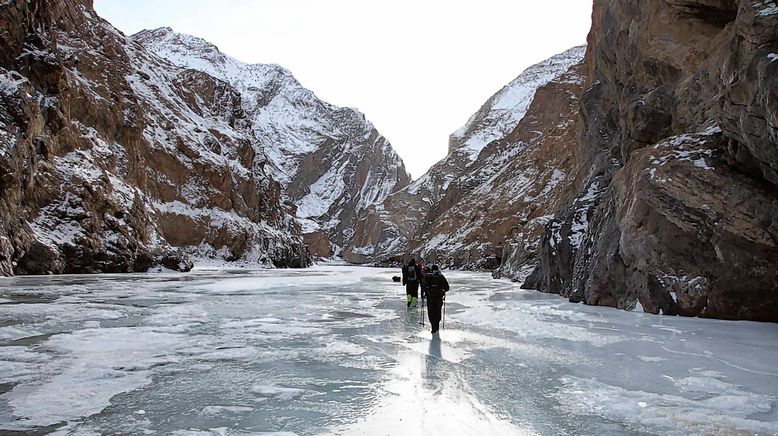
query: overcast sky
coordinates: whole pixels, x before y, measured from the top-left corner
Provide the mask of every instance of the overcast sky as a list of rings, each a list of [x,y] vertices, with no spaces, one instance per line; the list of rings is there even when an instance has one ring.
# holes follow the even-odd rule
[[[128,35],[144,29],[168,26],[179,32],[199,36],[215,44],[226,54],[248,63],[276,63],[289,69],[302,84],[330,103],[359,108],[394,145],[415,179],[446,155],[449,135],[463,125],[489,97],[531,65],[585,41],[591,22],[591,0],[251,0],[94,0],[97,12]]]

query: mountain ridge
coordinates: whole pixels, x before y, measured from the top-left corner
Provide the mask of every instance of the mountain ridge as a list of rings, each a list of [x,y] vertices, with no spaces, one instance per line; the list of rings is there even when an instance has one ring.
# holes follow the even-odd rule
[[[322,257],[334,255],[350,241],[353,222],[358,214],[368,206],[382,202],[385,197],[411,181],[399,156],[362,113],[352,108],[339,107],[318,99],[313,92],[303,87],[288,70],[273,64],[247,64],[225,55],[214,45],[198,37],[176,33],[169,28],[140,31],[131,38],[158,55],[182,67],[200,70],[231,84],[242,92],[244,109],[253,123],[253,132],[262,150],[268,157],[270,172],[281,183],[290,199],[299,206],[297,214],[312,245],[328,245],[322,238],[326,235],[331,247],[314,253]]]

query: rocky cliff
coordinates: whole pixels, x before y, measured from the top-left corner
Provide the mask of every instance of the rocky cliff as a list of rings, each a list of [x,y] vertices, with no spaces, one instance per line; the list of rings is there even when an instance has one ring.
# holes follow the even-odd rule
[[[587,81],[581,99],[581,131],[578,139],[579,169],[583,172],[574,197],[547,223],[540,251],[542,262],[526,286],[559,293],[575,301],[631,309],[638,306],[649,312],[734,319],[778,321],[778,61],[778,5],[773,1],[729,0],[605,1],[594,1],[593,23],[586,60]]]
[[[241,93],[229,84],[202,72],[173,65],[123,35],[95,14],[90,0],[13,0],[0,2],[0,230],[0,274],[10,274],[144,271],[157,264],[184,271],[192,266],[186,253],[283,266],[303,266],[307,260],[293,206],[282,201],[282,186],[267,174],[268,159],[254,143],[251,121],[244,110]]]
[[[411,181],[402,161],[388,142],[360,112],[350,108],[339,108],[319,99],[295,79],[290,72],[276,65],[246,64],[223,54],[217,47],[199,38],[177,33],[168,28],[140,32],[132,38],[149,50],[181,67],[198,70],[229,83],[240,92],[246,117],[250,120],[255,141],[268,158],[267,171],[280,182],[284,191],[297,206],[297,216],[302,225],[309,248],[318,257],[329,257],[340,252],[343,247],[351,243],[358,216],[369,207],[381,204],[389,194],[405,187]]]
[[[571,185],[573,160],[564,150],[565,145],[575,141],[578,100],[583,82],[581,62],[586,49],[577,47],[531,67],[489,99],[464,127],[451,135],[448,155],[412,184],[388,197],[384,203],[369,209],[358,222],[355,241],[344,253],[344,258],[356,262],[396,263],[409,252],[437,262],[444,266],[474,269],[493,269],[500,265],[508,247],[534,253],[548,217],[565,199],[566,187]]]

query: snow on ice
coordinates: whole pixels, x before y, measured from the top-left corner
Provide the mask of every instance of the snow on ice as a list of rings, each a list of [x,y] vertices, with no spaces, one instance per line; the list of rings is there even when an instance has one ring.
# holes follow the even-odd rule
[[[491,279],[488,274],[445,272],[452,286],[442,337],[436,341],[418,323],[419,312],[405,309],[403,287],[391,281],[397,270],[322,265],[305,271],[198,270],[190,274],[146,274],[0,278],[0,431],[49,432],[56,434],[150,433],[182,435],[247,434],[461,434],[465,435],[610,434],[775,434],[778,430],[777,396],[778,326],[770,324],[667,317],[572,304],[556,296],[519,289],[516,283]]]

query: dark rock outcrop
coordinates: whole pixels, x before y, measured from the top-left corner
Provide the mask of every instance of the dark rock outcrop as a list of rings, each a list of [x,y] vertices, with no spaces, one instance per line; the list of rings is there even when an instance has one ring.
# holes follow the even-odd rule
[[[721,318],[778,321],[778,109],[776,94],[778,90],[778,8],[774,2],[674,0],[655,2],[597,0],[594,4],[594,20],[586,60],[589,82],[580,102],[583,127],[579,140],[582,168],[586,173],[578,187],[579,194],[548,223],[541,248],[542,266],[531,275],[532,285],[582,302],[631,309],[639,303],[648,312]]]

